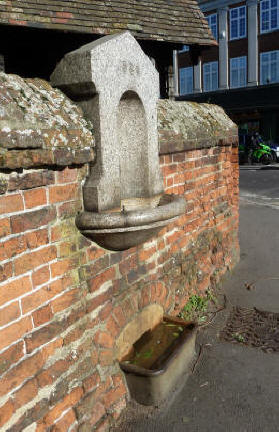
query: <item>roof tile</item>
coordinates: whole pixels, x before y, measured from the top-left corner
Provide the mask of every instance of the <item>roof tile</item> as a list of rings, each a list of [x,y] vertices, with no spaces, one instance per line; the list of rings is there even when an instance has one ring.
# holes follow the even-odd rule
[[[108,34],[125,30],[129,30],[137,39],[146,39],[157,40],[175,43],[191,44],[196,43],[203,45],[215,45],[216,43],[210,31],[207,23],[195,0],[108,0],[100,2],[100,0],[27,0],[23,2],[19,0],[7,1],[0,1],[0,23],[15,25],[27,25],[33,27],[42,27],[50,29],[65,30],[83,33]]]

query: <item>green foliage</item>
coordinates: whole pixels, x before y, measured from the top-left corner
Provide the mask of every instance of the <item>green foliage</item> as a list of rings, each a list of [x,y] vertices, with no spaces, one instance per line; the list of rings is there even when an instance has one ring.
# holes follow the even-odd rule
[[[237,332],[235,333],[232,334],[232,335],[234,339],[238,342],[244,342],[245,340],[244,336],[241,334]]]
[[[207,290],[205,296],[201,296],[196,294],[190,296],[188,301],[181,312],[180,315],[183,319],[187,320],[191,320],[195,319],[200,322],[204,322],[206,319],[205,314],[207,311],[209,302],[216,304],[217,300],[211,290]]]

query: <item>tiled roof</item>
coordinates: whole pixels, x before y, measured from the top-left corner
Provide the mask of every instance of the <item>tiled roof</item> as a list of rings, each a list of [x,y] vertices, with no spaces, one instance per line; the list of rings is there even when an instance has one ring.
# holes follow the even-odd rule
[[[104,35],[129,30],[136,38],[187,44],[215,45],[216,43],[211,34],[206,21],[195,0],[108,0],[104,1],[96,0],[13,0],[0,2],[0,23],[52,29],[73,31],[81,33],[88,33]]]

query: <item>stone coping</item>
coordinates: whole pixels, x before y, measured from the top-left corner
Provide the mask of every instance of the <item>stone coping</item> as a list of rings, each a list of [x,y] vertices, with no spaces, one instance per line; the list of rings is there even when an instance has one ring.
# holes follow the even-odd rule
[[[0,169],[16,169],[49,166],[67,166],[75,164],[85,164],[93,161],[95,157],[95,143],[92,125],[84,117],[81,109],[69,99],[59,90],[54,88],[46,81],[39,79],[24,79],[18,76],[0,73]],[[159,151],[161,155],[213,147],[214,146],[238,146],[238,128],[225,113],[221,107],[211,104],[203,104],[192,102],[184,102],[165,100],[158,100],[158,127]]]
[[[182,102],[167,100],[159,100],[158,105],[158,123],[159,151],[160,155],[213,147],[218,146],[238,145],[238,127],[234,124],[221,107],[211,104],[204,104],[192,102]]]
[[[81,109],[71,101],[59,90],[54,88],[46,81],[39,79],[24,79],[16,75],[0,73],[0,168],[11,169],[25,168],[54,165],[63,166],[94,161],[94,149],[95,143],[91,124],[83,116]]]

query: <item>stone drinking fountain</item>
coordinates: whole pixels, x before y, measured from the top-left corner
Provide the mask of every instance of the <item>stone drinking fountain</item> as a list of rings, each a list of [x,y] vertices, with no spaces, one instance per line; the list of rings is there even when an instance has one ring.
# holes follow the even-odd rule
[[[105,248],[111,250],[124,250],[144,242],[156,234],[165,226],[185,212],[186,206],[185,199],[176,195],[164,195],[162,178],[160,174],[157,128],[157,103],[159,95],[159,76],[150,59],[146,56],[137,42],[128,31],[117,35],[106,36],[65,55],[52,74],[51,81],[54,86],[58,87],[82,108],[86,118],[93,123],[96,142],[96,160],[83,187],[84,211],[77,216],[76,223],[83,235]]]

